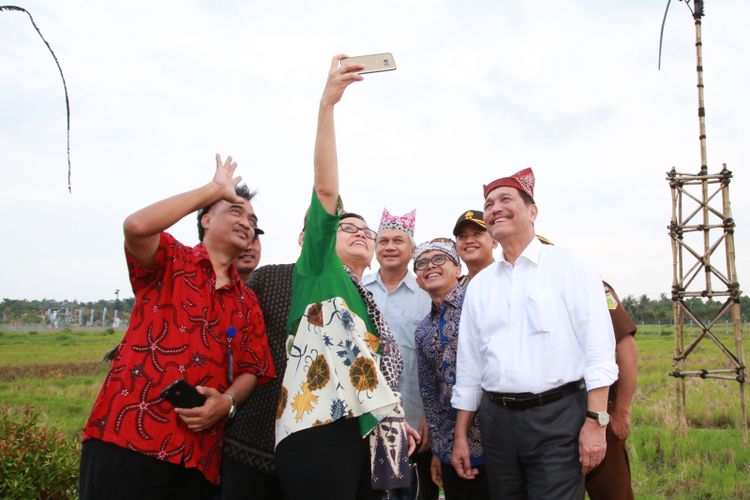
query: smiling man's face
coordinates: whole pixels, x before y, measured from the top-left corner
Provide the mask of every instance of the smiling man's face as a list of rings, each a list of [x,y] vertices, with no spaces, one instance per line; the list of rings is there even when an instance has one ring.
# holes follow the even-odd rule
[[[419,255],[417,262],[424,260],[428,263],[425,267],[416,271],[417,277],[417,282],[420,287],[427,291],[433,300],[441,299],[457,286],[461,271],[461,267],[457,264],[445,253],[438,250],[430,250]],[[445,257],[445,261],[441,264],[437,264],[431,261],[435,255],[440,255]]]
[[[493,259],[493,249],[497,246],[497,242],[493,240],[491,235],[484,229],[473,223],[464,225],[464,226],[456,237],[456,246],[460,259],[469,266],[475,263],[491,263]]]
[[[241,199],[241,201],[231,203],[225,200],[215,203],[207,213],[203,215],[201,222],[205,230],[204,240],[211,240],[222,245],[230,246],[236,251],[237,255],[248,248],[255,236],[255,227],[257,223],[257,217],[249,200]]]
[[[407,233],[398,229],[389,228],[381,230],[378,234],[376,241],[376,258],[382,269],[397,271],[405,271],[412,257],[413,248],[411,239]]]
[[[535,204],[527,204],[517,189],[506,186],[501,186],[491,191],[485,200],[484,211],[484,219],[489,233],[493,239],[501,243],[508,238],[512,239],[518,236],[524,236],[530,232],[533,236],[533,226],[537,213],[537,208]]]

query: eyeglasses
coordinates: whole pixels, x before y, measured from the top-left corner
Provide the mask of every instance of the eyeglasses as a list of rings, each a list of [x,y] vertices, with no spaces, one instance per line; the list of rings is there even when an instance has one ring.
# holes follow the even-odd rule
[[[368,228],[363,228],[359,227],[354,224],[350,223],[340,223],[338,227],[344,232],[354,234],[361,231],[365,237],[371,240],[375,240],[377,235],[376,232]]]
[[[430,263],[437,267],[442,266],[450,257],[443,253],[437,253],[428,259],[426,258],[417,260],[414,265],[415,270],[419,271],[427,268]]]

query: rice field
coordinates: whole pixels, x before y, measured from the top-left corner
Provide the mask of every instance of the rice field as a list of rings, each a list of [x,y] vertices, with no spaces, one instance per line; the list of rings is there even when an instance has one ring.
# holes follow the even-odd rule
[[[694,378],[686,379],[688,430],[680,432],[675,409],[676,378],[670,377],[674,347],[671,326],[643,326],[636,337],[639,351],[639,383],[632,410],[632,431],[628,442],[636,498],[674,498],[699,499],[750,498],[750,448],[743,446],[742,440],[739,386],[737,382]],[[76,440],[109,366],[101,358],[119,342],[123,332],[93,331],[56,331],[20,332],[0,331],[0,404],[16,408],[33,407],[39,414],[39,424],[60,430]],[[730,366],[715,345],[706,341],[700,345],[689,359],[686,368],[692,370],[723,368]],[[730,333],[719,333],[720,338],[734,351],[734,344]],[[697,333],[688,332],[687,338]]]

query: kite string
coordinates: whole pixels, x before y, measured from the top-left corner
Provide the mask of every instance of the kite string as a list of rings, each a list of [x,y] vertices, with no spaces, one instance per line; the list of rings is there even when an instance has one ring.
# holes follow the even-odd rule
[[[65,96],[67,125],[67,165],[68,163],[67,180],[69,193],[72,192],[71,179],[70,141],[70,109],[68,93],[66,81],[62,69],[56,56],[50,45],[44,37],[39,29],[32,16],[27,10],[21,7],[9,5],[0,6],[0,11],[19,11],[27,14],[34,28],[49,50],[58,68],[63,84]]]

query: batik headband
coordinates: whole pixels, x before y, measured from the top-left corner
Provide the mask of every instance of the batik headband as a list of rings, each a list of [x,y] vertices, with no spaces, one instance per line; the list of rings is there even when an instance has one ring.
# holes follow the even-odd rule
[[[404,215],[400,216],[390,214],[387,209],[384,208],[379,227],[378,233],[385,229],[395,229],[403,231],[413,238],[414,234],[416,210],[413,210]]]

